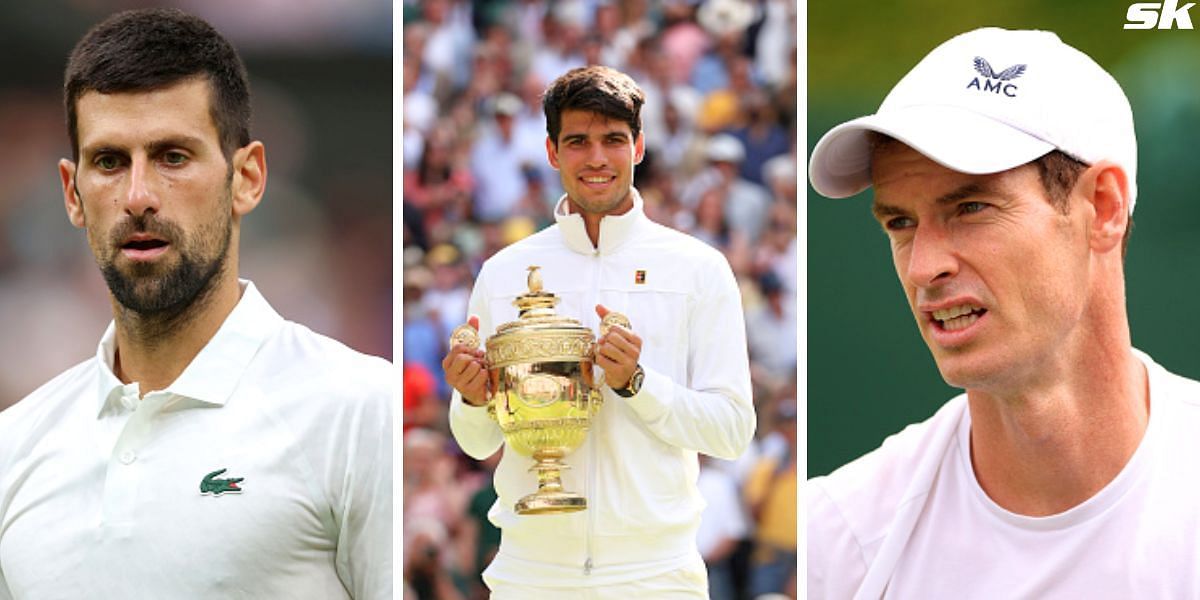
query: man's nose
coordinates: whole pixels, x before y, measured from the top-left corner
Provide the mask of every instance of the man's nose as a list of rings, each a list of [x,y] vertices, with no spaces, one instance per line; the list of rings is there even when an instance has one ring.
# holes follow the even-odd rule
[[[144,157],[134,157],[131,161],[129,173],[128,185],[124,200],[124,211],[133,216],[140,216],[148,212],[156,212],[159,208],[159,200],[157,192],[157,175],[150,160]]]
[[[946,229],[933,225],[919,224],[913,238],[905,276],[910,284],[917,287],[927,287],[953,277],[957,272],[958,262],[949,233]]]
[[[599,143],[589,145],[589,151],[587,157],[587,166],[593,168],[604,167],[607,163],[607,156],[603,150],[603,144]]]

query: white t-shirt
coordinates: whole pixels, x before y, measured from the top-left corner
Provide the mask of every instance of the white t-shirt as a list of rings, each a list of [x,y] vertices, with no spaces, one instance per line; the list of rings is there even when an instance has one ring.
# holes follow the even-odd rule
[[[385,360],[364,355],[282,318],[249,282],[243,282],[242,298],[218,331],[173,384],[140,398],[138,383],[123,384],[113,373],[114,331],[111,324],[93,358],[63,373],[0,415],[0,600],[107,598],[138,599],[211,598],[256,600],[265,598],[382,600],[391,597],[392,417],[393,367]]]
[[[1117,477],[1090,499],[1062,513],[1046,517],[1024,517],[1001,508],[986,495],[975,479],[969,450],[970,416],[964,394],[952,399],[930,419],[888,438],[879,449],[805,486],[808,515],[808,598],[1200,598],[1200,483],[1195,462],[1200,455],[1200,383],[1171,374],[1142,353],[1136,353],[1148,369],[1150,392],[1150,419],[1143,441]]]

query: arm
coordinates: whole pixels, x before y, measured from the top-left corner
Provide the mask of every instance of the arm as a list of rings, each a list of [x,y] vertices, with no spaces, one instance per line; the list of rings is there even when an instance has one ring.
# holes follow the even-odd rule
[[[689,339],[686,382],[674,382],[666,375],[645,367],[645,378],[640,392],[625,401],[659,439],[669,444],[725,459],[734,459],[744,452],[753,436],[756,424],[752,400],[744,321],[739,292],[731,270],[723,259],[705,271],[712,273],[686,316]]]
[[[498,426],[488,415],[486,406],[473,406],[464,402],[461,393],[456,389],[451,395],[449,411],[449,422],[451,431],[456,441],[466,454],[478,460],[486,458],[498,450],[504,442],[503,435]],[[470,296],[468,307],[468,314],[478,316],[480,339],[484,340],[495,328],[488,304],[484,272],[481,271]]]
[[[8,587],[2,570],[0,570],[0,600],[13,600],[13,597],[10,592]]]
[[[862,551],[837,505],[820,484],[821,477],[804,484],[801,492],[805,497],[807,521],[807,597],[815,600],[827,598],[854,598],[868,570]]]
[[[392,400],[390,383],[381,382],[368,388],[371,398],[360,402],[351,424],[352,434],[347,437],[346,462],[336,488],[335,518],[339,527],[335,565],[339,577],[356,600],[384,600],[392,598]]]

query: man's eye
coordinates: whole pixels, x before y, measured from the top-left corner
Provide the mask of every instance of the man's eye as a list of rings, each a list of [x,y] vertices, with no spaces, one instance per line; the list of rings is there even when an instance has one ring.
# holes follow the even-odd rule
[[[884,228],[889,231],[895,231],[905,229],[913,226],[914,222],[910,217],[895,217],[884,222]]]
[[[112,170],[116,168],[120,165],[120,162],[116,156],[110,155],[102,155],[97,157],[94,162],[96,166],[103,170]]]
[[[966,214],[978,213],[985,209],[988,205],[986,203],[972,201],[959,204],[959,209],[961,213]]]
[[[188,160],[187,156],[179,152],[168,152],[164,154],[164,162],[171,165],[182,165]]]

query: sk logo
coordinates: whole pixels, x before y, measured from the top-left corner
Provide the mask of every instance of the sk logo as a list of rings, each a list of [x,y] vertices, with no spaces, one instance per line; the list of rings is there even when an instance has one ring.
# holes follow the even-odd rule
[[[241,477],[224,479],[216,477],[227,471],[225,467],[204,476],[200,484],[200,491],[202,495],[208,495],[217,496],[227,493],[240,493],[243,491],[237,484],[245,479]]]
[[[646,277],[646,270],[637,270],[635,273],[635,284],[644,284]]]
[[[1017,78],[1023,74],[1026,68],[1026,64],[1018,64],[996,73],[988,62],[981,57],[975,57],[974,62],[975,69],[984,79],[982,86],[979,77],[975,77],[966,87],[988,92],[1001,93],[1009,97],[1015,97],[1017,89],[1016,85],[1007,82]]]

